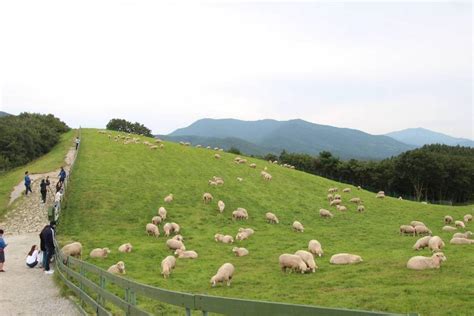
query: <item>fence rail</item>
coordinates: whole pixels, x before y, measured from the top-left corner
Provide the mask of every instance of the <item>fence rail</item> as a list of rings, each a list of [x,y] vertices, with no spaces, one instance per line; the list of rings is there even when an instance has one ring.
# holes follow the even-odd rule
[[[191,315],[192,311],[201,311],[204,316],[213,313],[229,315],[243,315],[274,316],[293,315],[304,316],[308,315],[347,316],[406,315],[414,316],[418,313],[401,314],[329,308],[307,305],[288,304],[282,303],[221,297],[172,291],[138,283],[110,273],[94,265],[69,256],[65,257],[56,241],[55,242],[56,252],[55,256],[56,270],[60,278],[69,289],[76,294],[82,304],[86,304],[97,315],[113,315],[106,308],[106,303],[110,303],[120,309],[128,316],[135,316],[150,315],[150,313],[137,306],[137,295],[164,303],[183,308],[186,315]],[[123,290],[123,297],[117,296],[106,288],[110,283]],[[61,209],[61,203],[59,203],[53,212],[54,217],[59,216]],[[65,189],[72,173],[72,164],[65,185]],[[98,283],[87,277],[86,273],[94,275],[93,279],[98,280]]]

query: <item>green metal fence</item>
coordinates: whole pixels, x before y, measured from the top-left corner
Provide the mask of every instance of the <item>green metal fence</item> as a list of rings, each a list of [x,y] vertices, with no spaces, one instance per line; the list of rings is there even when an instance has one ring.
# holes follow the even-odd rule
[[[274,316],[293,315],[304,316],[308,315],[327,316],[354,316],[397,315],[418,315],[417,313],[403,314],[328,308],[306,305],[287,304],[281,303],[220,297],[185,293],[163,289],[135,282],[110,273],[92,264],[70,257],[65,257],[55,240],[56,252],[55,257],[56,271],[60,278],[67,286],[80,300],[82,304],[86,304],[97,315],[113,315],[110,311],[106,309],[106,303],[112,304],[129,316],[151,315],[139,307],[137,296],[154,300],[183,308],[183,312],[187,315],[191,315],[192,311],[200,311],[204,315],[211,313],[230,315],[243,315]],[[111,285],[120,288],[124,295],[118,296],[106,288]],[[70,177],[72,169],[71,165],[66,185]],[[61,211],[61,204],[58,205],[57,212]],[[94,276],[88,278],[85,274]]]

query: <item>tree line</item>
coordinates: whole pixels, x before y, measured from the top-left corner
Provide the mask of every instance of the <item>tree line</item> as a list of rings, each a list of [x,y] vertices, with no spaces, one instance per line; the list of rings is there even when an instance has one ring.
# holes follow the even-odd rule
[[[283,151],[279,157],[269,153],[264,159],[278,160],[279,162],[293,165],[299,170],[347,183],[375,192],[382,190],[388,195],[421,201],[428,201],[434,203],[465,203],[474,200],[474,148],[433,144],[405,152],[397,156],[379,161],[361,161],[353,159],[344,162],[325,150],[315,157],[306,154],[290,153]]]
[[[0,117],[0,172],[6,171],[18,166],[23,165],[47,153],[59,142],[61,134],[71,129],[66,124],[51,114],[46,115],[33,113],[22,113],[16,116],[11,115]]]
[[[148,137],[153,137],[152,133],[151,135],[151,130],[143,125],[137,122],[133,123],[128,121],[124,119],[119,119],[115,118],[110,120],[106,126],[106,129],[111,130],[123,132],[127,133],[131,133],[141,135]]]

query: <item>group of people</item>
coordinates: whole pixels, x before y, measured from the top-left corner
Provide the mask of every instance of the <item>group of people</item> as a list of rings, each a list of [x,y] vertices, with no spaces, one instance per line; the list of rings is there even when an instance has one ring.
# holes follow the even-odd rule
[[[40,245],[39,250],[37,245],[33,245],[28,253],[26,257],[26,266],[30,268],[38,267],[44,269],[45,274],[53,274],[54,270],[50,269],[50,264],[54,254],[54,241],[56,222],[52,221],[50,224],[45,226],[39,235],[40,239]]]
[[[59,175],[58,174],[59,179],[56,185],[55,203],[57,203],[60,198],[61,190],[65,181],[67,174],[62,166]],[[42,179],[40,183],[40,190],[42,203],[46,203],[47,193],[50,188],[51,183],[47,175],[46,179]],[[31,184],[32,182],[28,171],[25,172],[24,183],[26,189],[25,193],[26,197],[29,193],[32,193]]]

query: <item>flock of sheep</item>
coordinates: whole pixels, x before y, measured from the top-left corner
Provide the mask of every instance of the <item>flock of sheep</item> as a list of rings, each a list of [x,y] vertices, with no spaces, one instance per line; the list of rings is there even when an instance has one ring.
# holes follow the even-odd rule
[[[181,228],[179,224],[172,222],[165,222],[168,214],[166,208],[161,206],[151,220],[145,227],[146,235],[160,237],[159,225],[162,225],[162,230],[165,236],[169,238],[165,243],[167,248],[174,252],[174,256],[170,255],[164,258],[161,263],[161,272],[164,278],[168,278],[171,274],[176,265],[176,258],[181,259],[198,259],[198,253],[193,250],[186,250],[183,237],[180,233]],[[406,268],[418,270],[439,268],[442,261],[447,260],[441,250],[445,245],[439,236],[431,236],[432,232],[422,222],[413,221],[408,225],[400,225],[400,234],[424,236],[413,245],[413,250],[419,250],[427,247],[435,253],[430,257],[416,256],[409,259]],[[307,250],[298,250],[293,254],[284,253],[279,256],[279,265],[282,271],[295,271],[301,273],[315,272],[318,267],[313,256],[321,257],[324,253],[320,242],[313,239],[308,242]],[[220,267],[215,275],[211,277],[210,282],[213,287],[218,283],[226,283],[229,287],[235,271],[233,263],[226,262]],[[343,204],[343,199],[337,188],[329,188],[327,196],[329,207],[333,207],[340,212],[348,212],[348,206]],[[363,261],[361,256],[348,253],[339,253],[332,256],[328,262],[337,265],[358,263]],[[62,252],[67,256],[81,256],[82,246],[78,241],[62,247]],[[468,230],[467,232],[454,234],[451,244],[474,244],[474,240],[468,238],[473,234]],[[238,242],[248,239],[256,232],[251,228],[239,228],[235,238]],[[465,223],[472,222],[472,215],[467,214],[462,221],[454,221],[456,227],[448,226],[443,227],[443,231],[452,231],[458,228],[465,228]],[[249,219],[249,212],[244,208],[240,207],[232,212],[232,219],[237,220],[245,220]],[[110,252],[108,248],[98,248],[91,251],[90,258],[105,258]],[[213,240],[226,244],[234,243],[234,236],[216,233]],[[112,273],[125,274],[125,265],[123,261],[119,261],[107,270]],[[140,139],[135,137],[120,135],[113,137],[115,141],[124,140],[124,144],[132,143],[140,143]],[[273,212],[267,212],[264,219],[270,224],[279,224],[279,219]],[[243,247],[232,247],[232,252],[238,257],[249,255],[249,251]],[[347,200],[357,205],[356,212],[364,212],[365,208],[360,198],[356,197]],[[211,186],[225,185],[222,177],[215,176],[207,182]],[[304,225],[298,221],[294,221],[291,228],[297,232],[304,232]],[[206,204],[212,203],[214,199],[211,193],[205,192],[202,196],[202,201]],[[323,218],[333,218],[333,213],[327,209],[319,209],[319,215]],[[132,245],[129,243],[121,245],[118,249],[120,253],[132,252]],[[260,174],[263,180],[271,181],[273,176],[264,167]],[[225,210],[225,202],[220,199],[217,203],[217,210],[222,214]],[[171,203],[175,200],[172,193],[163,198],[164,203]],[[233,161],[237,164],[246,164],[247,160],[237,156]],[[451,224],[453,220],[452,216],[447,216],[443,219],[445,224]],[[385,193],[381,191],[376,194],[376,198],[381,199],[385,198]],[[159,147],[144,140],[144,144],[154,149]],[[342,189],[342,194],[351,193],[351,188]],[[254,162],[248,165],[253,169],[258,168]],[[213,158],[221,160],[221,155],[216,153]],[[294,169],[293,165],[280,165],[287,168]],[[184,146],[190,146],[190,143],[180,142]],[[155,141],[163,148],[161,140]],[[269,162],[276,165],[277,161]],[[213,149],[223,151],[217,147]],[[236,181],[243,181],[240,177]],[[112,139],[110,133],[108,139]],[[360,186],[356,189],[361,190]]]

